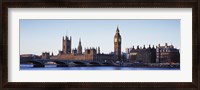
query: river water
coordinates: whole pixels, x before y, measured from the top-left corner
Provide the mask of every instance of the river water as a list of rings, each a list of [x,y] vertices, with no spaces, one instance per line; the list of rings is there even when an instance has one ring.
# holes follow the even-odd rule
[[[81,67],[56,67],[56,65],[45,65],[45,67],[33,67],[33,65],[29,64],[21,64],[20,66],[20,70],[180,70],[180,68],[155,68],[139,67],[123,67],[107,66],[95,66],[89,67],[85,66]]]

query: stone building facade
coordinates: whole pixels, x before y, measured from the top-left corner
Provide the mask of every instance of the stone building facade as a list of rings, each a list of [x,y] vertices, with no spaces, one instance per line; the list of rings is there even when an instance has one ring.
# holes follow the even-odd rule
[[[63,45],[62,52],[64,54],[71,54],[71,48],[72,38],[70,36],[70,40],[66,35],[65,38],[63,36],[63,43],[62,47]]]
[[[42,57],[32,54],[24,54],[20,55],[20,60],[29,60],[38,59],[42,58]]]
[[[150,44],[148,48],[147,48],[144,46],[143,48],[138,46],[137,46],[136,50],[134,47],[129,51],[127,51],[129,57],[128,58],[129,61],[135,63],[180,63],[180,55],[179,50],[172,45],[167,45],[167,44],[166,42],[165,46],[160,46],[160,43],[155,49],[154,45],[153,47],[150,47]]]
[[[48,52],[43,52],[41,58],[44,59],[50,59],[50,53]]]
[[[156,61],[158,63],[179,63],[180,61],[180,56],[179,49],[174,48],[174,46],[173,45],[169,45],[166,43],[165,42],[165,46],[160,46],[160,43],[156,48],[156,58],[157,56]]]
[[[150,47],[150,44],[148,48],[145,47],[145,45],[142,49],[140,46],[140,49],[138,45],[136,49],[135,49],[133,45],[133,48],[130,50],[129,55],[129,62],[136,63],[155,63],[156,61],[156,50],[153,45],[153,47]]]

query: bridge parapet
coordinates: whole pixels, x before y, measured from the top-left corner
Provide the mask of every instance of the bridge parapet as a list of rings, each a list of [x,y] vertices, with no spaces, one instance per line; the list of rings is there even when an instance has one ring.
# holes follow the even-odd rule
[[[45,67],[46,64],[52,62],[56,64],[58,66],[56,67],[60,67],[75,66],[106,66],[113,65],[112,63],[106,62],[108,63],[102,62],[98,62],[94,60],[61,60],[47,59],[35,59],[31,60],[21,60],[20,63],[31,63],[35,66],[38,67],[36,66],[41,67]]]

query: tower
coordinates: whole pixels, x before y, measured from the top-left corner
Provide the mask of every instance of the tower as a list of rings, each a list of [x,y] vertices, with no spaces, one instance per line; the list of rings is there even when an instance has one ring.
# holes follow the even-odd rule
[[[118,26],[114,37],[114,50],[115,60],[121,60],[121,41],[122,43],[120,32],[119,34],[119,29]]]
[[[82,50],[81,39],[79,39],[78,52],[78,54],[82,54]]]
[[[100,54],[100,47],[98,47],[98,54]]]
[[[70,36],[70,40],[67,36],[64,37],[63,35],[63,46],[62,44],[63,47],[62,52],[63,50],[63,54],[71,54],[71,41],[72,41]]]

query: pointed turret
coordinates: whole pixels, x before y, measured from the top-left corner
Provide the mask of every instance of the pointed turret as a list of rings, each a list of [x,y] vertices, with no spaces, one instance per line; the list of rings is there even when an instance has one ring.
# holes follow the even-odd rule
[[[79,38],[79,45],[81,45],[81,38]]]
[[[132,49],[134,50],[135,49],[133,45]]]
[[[116,33],[119,33],[119,29],[117,25]]]
[[[139,49],[139,45],[138,44],[137,49]]]
[[[145,45],[143,45],[143,49],[146,49]]]
[[[78,54],[82,54],[82,48],[81,41],[81,37],[79,40],[78,50]]]
[[[100,47],[98,47],[98,54],[100,54]]]
[[[149,49],[151,49],[151,45],[149,43]]]
[[[68,36],[65,36],[65,40],[68,40]]]
[[[155,49],[154,44],[152,48],[154,49],[154,47]]]

